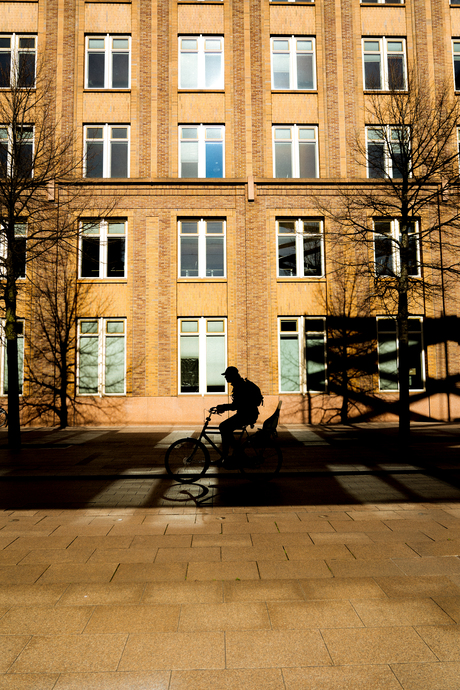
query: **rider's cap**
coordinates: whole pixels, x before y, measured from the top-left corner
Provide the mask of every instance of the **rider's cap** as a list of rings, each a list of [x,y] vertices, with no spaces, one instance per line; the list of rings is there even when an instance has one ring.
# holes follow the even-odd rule
[[[239,374],[239,373],[237,368],[233,366],[229,366],[222,374],[224,376],[231,374],[229,375]]]

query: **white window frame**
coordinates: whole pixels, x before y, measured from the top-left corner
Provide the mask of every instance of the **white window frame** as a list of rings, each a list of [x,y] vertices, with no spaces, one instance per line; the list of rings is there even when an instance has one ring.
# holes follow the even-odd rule
[[[272,125],[273,147],[273,177],[277,179],[291,179],[300,178],[300,144],[315,144],[315,177],[306,179],[317,179],[319,175],[318,127],[315,125],[295,125]],[[291,175],[278,178],[276,176],[276,148],[277,144],[290,144],[291,148]]]
[[[221,35],[201,35],[182,35],[178,37],[179,69],[179,83],[178,88],[182,90],[224,90],[224,68],[225,64],[224,57],[224,37]],[[182,68],[183,62],[183,55],[197,54],[197,86],[192,86],[184,85],[182,80],[183,76],[183,72]],[[210,86],[206,86],[206,54],[216,54],[220,55],[220,78],[217,84]],[[208,41],[220,41],[220,48],[211,48],[206,45]],[[184,46],[186,41],[197,41],[197,47],[193,48]]]
[[[271,68],[272,90],[307,91],[314,91],[317,89],[316,78],[316,51],[315,38],[308,36],[296,36],[273,36],[271,39]],[[312,55],[312,69],[313,83],[310,88],[302,88],[297,86],[298,79],[297,66],[297,55]],[[289,79],[290,83],[288,87],[275,87],[274,56],[278,54],[289,55]],[[298,47],[299,42],[311,42],[311,49],[301,48]],[[283,49],[277,46],[277,42],[288,42],[288,49]]]
[[[120,90],[125,91],[131,89],[131,35],[95,34],[85,36],[85,89],[96,90]],[[125,53],[128,52],[128,85],[124,87],[113,86],[113,55],[119,53]],[[96,53],[104,55],[104,86],[89,86],[89,53]],[[104,40],[104,48],[90,48],[90,40]],[[122,48],[114,47],[114,40],[128,40],[128,48]]]
[[[184,279],[188,278],[192,279],[221,280],[226,278],[226,220],[223,218],[210,218],[212,217],[200,218],[185,217],[178,220],[178,277]],[[208,237],[215,237],[222,238],[223,250],[223,276],[207,275],[207,243],[206,241]],[[196,276],[182,275],[182,238],[196,237],[198,246],[198,267]],[[182,224],[188,222],[197,223],[197,233],[182,233]],[[214,222],[222,222],[222,233],[216,233],[208,232],[208,224]]]
[[[278,278],[299,280],[297,279],[318,279],[324,277],[324,221],[320,218],[315,218],[303,217],[299,218],[289,217],[281,217],[276,219],[277,245],[277,274]],[[296,263],[295,273],[288,275],[282,274],[280,268],[280,239],[289,237],[293,238]],[[309,238],[318,242],[320,249],[320,272],[317,274],[304,274],[305,266],[305,258],[304,253],[305,247],[304,238]],[[280,232],[280,223],[290,223],[294,224],[293,232]],[[305,232],[305,225],[309,223],[318,223],[320,229],[316,232]]]
[[[84,125],[84,163],[83,167],[84,177],[87,177],[87,144],[92,141],[97,142],[102,142],[103,146],[103,173],[102,178],[91,177],[87,179],[102,179],[106,178],[113,179],[128,179],[130,176],[130,124],[121,124],[109,123],[103,124],[97,123]],[[117,178],[110,176],[112,164],[111,158],[112,150],[111,142],[127,142],[127,173],[126,178]],[[117,138],[112,136],[114,130],[119,129],[127,129],[127,137],[123,138],[121,137]],[[93,129],[102,129],[102,137],[88,137],[88,132]]]
[[[398,327],[396,319],[388,316],[377,316],[376,322],[377,330],[377,345],[378,367],[378,388],[380,392],[389,393],[396,393],[400,390],[399,371],[399,340]],[[396,347],[394,360],[395,362],[394,374],[398,384],[394,387],[382,387],[382,382],[384,373],[380,363],[382,358],[381,353],[382,347],[380,335],[386,334],[394,335]],[[420,369],[422,384],[421,388],[410,387],[410,391],[423,391],[426,387],[426,363],[424,341],[424,318],[420,316],[409,317],[409,341],[411,333],[420,333]],[[385,329],[384,322],[394,321],[394,326],[391,330]],[[420,325],[419,328],[411,330],[410,324],[417,321]],[[411,368],[408,375],[411,375],[412,368]]]
[[[78,339],[77,352],[77,396],[111,396],[120,397],[126,395],[126,378],[127,368],[126,364],[127,352],[127,333],[126,331],[127,321],[125,317],[90,317],[86,318],[78,318],[77,323],[77,335]],[[107,340],[112,337],[120,337],[122,335],[124,339],[123,383],[123,392],[106,392],[106,360]],[[98,368],[97,379],[97,392],[84,392],[80,391],[80,380],[81,374],[80,367],[81,349],[80,345],[81,339],[84,337],[93,337],[98,340],[97,355],[97,364]],[[93,333],[84,333],[82,329],[82,324],[92,322],[97,324],[97,332],[95,336]],[[111,323],[123,324],[123,332],[108,333],[108,325]]]
[[[222,142],[222,176],[214,179],[221,179],[225,177],[225,126],[218,124],[192,124],[188,125],[184,124],[179,126],[179,177],[182,178],[182,145],[186,143],[191,143],[193,142],[197,144],[198,170],[198,178],[212,179],[214,178],[206,176],[206,146],[207,142],[211,143]],[[208,132],[220,129],[221,133],[220,137],[209,137]],[[196,130],[196,137],[191,136],[185,137],[183,133],[187,130]],[[184,177],[184,179],[195,179],[193,178],[188,178]]]
[[[373,241],[374,263],[374,272],[377,277],[381,278],[394,277],[400,275],[400,223],[399,219],[383,218],[375,218],[373,221]],[[380,237],[381,241],[384,237],[391,245],[391,260],[392,272],[386,273],[379,272],[380,263],[377,261],[376,244]],[[409,233],[409,240],[415,240],[415,247],[417,270],[415,273],[409,273],[410,278],[421,277],[421,254],[420,256],[421,247],[419,221],[414,219],[411,223],[412,229]],[[385,233],[377,231],[377,223],[386,224],[390,224],[390,231]]]
[[[393,175],[399,171],[393,169],[393,160],[390,151],[390,147],[398,147],[401,139],[400,135],[394,136],[396,132],[403,130],[403,128],[398,126],[387,125],[385,126],[366,126],[366,157],[367,177],[370,179],[382,179],[389,178],[397,180],[402,178]],[[375,141],[383,150],[383,175],[371,177],[370,173],[372,172],[371,163],[371,158],[369,154],[369,146]],[[409,129],[407,127],[408,137],[410,137]]]
[[[12,125],[4,125],[0,124],[0,145],[4,145],[5,141],[7,144],[7,174],[9,177],[12,173],[12,164],[13,130]],[[34,159],[34,152],[35,148],[34,143],[34,138],[35,130],[34,125],[23,125],[22,127],[24,139],[27,142],[31,141],[32,149],[32,153],[31,158],[32,160],[31,177],[32,179],[34,175],[33,167]]]
[[[367,36],[362,38],[363,87],[365,91],[390,91],[390,86],[389,81],[390,77],[389,60],[389,55],[403,55],[403,74],[404,84],[402,89],[396,89],[403,92],[407,89],[407,62],[406,39],[403,37],[390,37],[386,36],[376,37]],[[375,55],[380,57],[380,88],[376,87],[366,87],[365,55]],[[389,50],[389,44],[397,44],[402,43],[402,50]],[[372,50],[365,44],[378,43],[379,46],[378,50]]]
[[[126,280],[127,276],[127,252],[128,230],[128,223],[126,218],[119,218],[99,219],[95,218],[93,219],[81,219],[80,224],[79,253],[79,278],[83,280],[95,280],[102,279],[110,281]],[[99,238],[99,276],[82,276],[82,270],[83,248],[83,239],[85,236]],[[110,238],[119,239],[124,239],[124,272],[123,276],[107,276],[108,262],[108,241]],[[124,233],[113,233],[109,232],[111,224],[124,225]],[[98,232],[85,234],[85,229],[91,227],[98,228]]]
[[[5,396],[8,394],[5,390],[5,386],[7,373],[7,344],[5,330],[6,322],[3,318],[0,322],[0,395]],[[17,322],[18,330],[17,338],[18,342],[19,389],[19,393],[22,397],[24,390],[24,348],[25,344],[24,333],[24,322],[20,318]]]
[[[181,395],[227,395],[228,389],[224,376],[219,383],[224,390],[218,391],[208,391],[207,388],[207,341],[208,337],[222,337],[224,342],[224,361],[222,365],[222,372],[224,372],[227,366],[227,317],[183,317],[178,319],[178,393]],[[189,337],[198,337],[198,344],[199,380],[198,391],[182,391],[181,354],[181,339]],[[223,331],[213,331],[212,323],[218,324],[222,323]],[[191,327],[191,331],[186,329]],[[195,326],[190,324],[196,324],[196,331]]]
[[[270,0],[270,2],[282,3],[286,2],[292,3],[311,4],[312,4],[316,1],[314,0]]]
[[[9,49],[0,47],[0,53],[10,53],[10,84],[7,86],[0,86],[0,90],[14,87],[16,84],[18,76],[19,64],[19,55],[22,53],[33,53],[35,57],[34,62],[34,67],[33,84],[24,86],[24,88],[34,88],[36,81],[37,59],[37,34],[0,33],[0,38],[11,39],[10,47]],[[34,48],[20,47],[21,39],[34,40]]]
[[[278,337],[279,393],[314,393],[325,394],[328,390],[327,336],[326,316],[286,316],[278,318]],[[307,360],[307,323],[312,327],[318,324],[314,322],[322,322],[322,330],[308,330],[311,335],[311,339],[323,340],[323,358],[324,384],[323,388],[318,390],[314,386],[310,388],[309,377],[314,375],[308,373],[309,364]],[[283,377],[282,348],[281,343],[282,339],[297,341],[297,347],[294,346],[296,361],[290,366],[297,367],[296,385],[290,388],[283,386]],[[289,321],[292,327],[295,323],[295,329],[287,329],[282,325]]]

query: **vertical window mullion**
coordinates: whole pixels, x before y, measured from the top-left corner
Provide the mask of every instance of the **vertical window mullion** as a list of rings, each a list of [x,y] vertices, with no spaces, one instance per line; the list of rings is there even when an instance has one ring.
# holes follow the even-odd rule
[[[98,320],[98,387],[98,391],[99,395],[104,394],[105,392],[105,382],[104,378],[105,364],[105,319],[101,317]]]
[[[104,85],[104,89],[112,88],[112,37],[108,34],[106,34],[105,49],[105,64]]]
[[[206,221],[201,218],[198,222],[198,275],[201,279],[206,277],[206,231]]]
[[[102,220],[100,224],[100,274],[101,278],[107,278],[107,221]]]
[[[206,391],[207,375],[207,354],[206,331],[206,326],[207,320],[202,317],[199,320],[199,391],[201,395]]]

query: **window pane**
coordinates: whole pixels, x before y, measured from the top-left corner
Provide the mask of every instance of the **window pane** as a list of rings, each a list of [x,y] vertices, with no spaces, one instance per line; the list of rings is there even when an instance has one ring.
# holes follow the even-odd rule
[[[128,88],[129,84],[129,53],[113,53],[112,58],[113,62],[112,77],[112,88]]]
[[[278,236],[278,250],[279,272],[280,277],[294,277],[297,275],[296,264],[296,243],[295,236],[283,236],[285,237]]]
[[[86,334],[92,333],[97,335],[98,331],[98,322],[96,321],[83,321],[81,322],[80,323],[80,329],[81,333]]]
[[[222,237],[206,237],[206,277],[220,277],[224,275],[224,246]]]
[[[27,87],[34,86],[35,82],[35,52],[20,53],[19,52],[18,77],[18,86],[23,87]]]
[[[180,338],[180,370],[181,382],[180,389],[182,393],[192,393],[199,392],[199,341],[198,336],[188,336]]]
[[[412,390],[419,390],[423,388],[422,345],[422,337],[421,333],[409,333],[409,351],[408,355],[409,359],[409,388]]]
[[[391,90],[401,90],[405,88],[404,77],[404,56],[388,55],[388,88]]]
[[[222,70],[222,58],[221,54],[205,54],[205,89],[218,88],[222,86],[221,74]]]
[[[125,341],[124,336],[118,337],[110,337],[106,338],[105,367],[105,393],[109,394],[124,393],[125,381],[125,368],[124,364],[125,358]]]
[[[105,53],[88,53],[88,88],[104,88]]]
[[[299,143],[299,167],[300,178],[317,178],[316,167],[316,144],[308,143]]]
[[[223,147],[222,143],[214,143],[206,142],[206,178],[223,178]]]
[[[374,243],[375,253],[376,273],[377,275],[392,276],[394,275],[393,246],[393,241],[391,237],[377,236],[376,235]]]
[[[460,55],[459,57],[455,56],[454,59],[454,69],[455,85],[455,89],[456,91],[460,90]]]
[[[26,144],[22,143],[18,145],[17,166],[18,171],[22,177],[27,178],[32,177],[33,153],[33,147],[31,143]]]
[[[381,78],[380,59],[380,55],[365,55],[364,57],[365,89],[374,90],[381,90]]]
[[[115,178],[128,178],[128,144],[124,142],[111,142],[111,172],[110,177]]]
[[[225,380],[222,376],[222,373],[225,369],[225,339],[221,336],[208,336],[206,338],[206,391],[209,393],[225,392]]]
[[[207,221],[206,226],[206,230],[207,234],[222,234],[223,232],[223,221]]]
[[[125,238],[108,238],[107,243],[107,277],[112,278],[123,278],[125,274]]]
[[[22,395],[23,391],[24,367],[24,337],[17,337],[18,359],[18,378],[19,394]],[[8,395],[8,364],[7,349],[5,345],[4,352],[4,372],[3,391],[3,395]],[[22,326],[21,322],[18,326]]]
[[[297,54],[297,88],[300,89],[310,90],[314,88],[313,71],[313,55]]]
[[[303,242],[304,252],[304,276],[319,276],[322,274],[321,255],[321,242],[320,238],[311,239],[304,236]]]
[[[369,178],[381,178],[385,177],[384,152],[384,148],[383,144],[368,144],[368,174]]]
[[[295,233],[295,221],[281,220],[280,220],[278,224],[279,233]]]
[[[198,178],[198,142],[182,142],[181,147],[181,177],[186,178]]]
[[[10,69],[11,55],[9,51],[7,52],[0,52],[0,87],[10,87]]]
[[[81,277],[94,278],[99,278],[100,244],[99,238],[88,237],[84,236],[82,239],[81,273]]]
[[[198,225],[197,221],[182,221],[180,225],[180,227],[181,233],[186,234],[196,234],[198,231]]]
[[[290,89],[290,58],[289,54],[281,54],[273,53],[272,57],[273,59],[273,87],[276,89]]]
[[[418,236],[409,236],[408,259],[408,273],[412,276],[419,275],[418,249]]]
[[[384,333],[379,333],[379,347],[378,351],[379,359],[379,386],[381,390],[398,390],[398,374],[397,351],[397,343],[396,334]]]
[[[181,261],[181,277],[198,277],[198,237],[186,237],[182,236],[180,239],[181,255],[180,259]]]
[[[182,53],[180,56],[180,88],[198,89],[198,53]]]
[[[81,336],[80,339],[79,364],[79,394],[98,394],[98,337]]]
[[[300,387],[299,354],[298,337],[280,335],[280,379],[281,391],[290,392],[299,391]]]
[[[90,178],[103,178],[103,142],[92,142],[88,141],[87,144],[86,176]]]
[[[26,238],[16,238],[13,243],[14,269],[14,275],[20,278],[24,278],[26,274]]]
[[[124,333],[124,322],[122,321],[108,321],[106,324],[106,331],[108,334],[117,333]]]
[[[291,143],[281,143],[275,142],[275,178],[292,178]]]
[[[325,372],[325,360],[324,337],[314,337],[307,335],[306,340],[306,358],[307,380],[307,389],[310,391],[325,391],[326,387]]]
[[[108,227],[108,233],[111,234],[124,234],[125,232],[125,223],[124,221],[120,221],[110,222],[109,220]]]

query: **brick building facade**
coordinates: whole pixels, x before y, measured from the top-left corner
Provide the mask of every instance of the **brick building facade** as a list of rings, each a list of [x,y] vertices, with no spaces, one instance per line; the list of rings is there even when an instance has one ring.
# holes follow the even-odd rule
[[[335,419],[341,398],[330,382],[330,256],[328,221],[318,210],[318,197],[332,198],[342,184],[366,184],[366,168],[357,162],[348,143],[353,132],[365,132],[364,105],[366,90],[363,55],[379,56],[384,69],[388,55],[400,57],[406,67],[422,66],[434,82],[453,77],[453,39],[460,35],[460,5],[452,0],[318,0],[311,2],[256,0],[91,0],[0,1],[0,37],[20,46],[21,37],[35,37],[37,55],[45,54],[56,75],[56,103],[64,127],[75,131],[80,152],[92,153],[83,172],[85,191],[102,210],[117,202],[107,218],[84,213],[76,272],[86,291],[76,322],[76,400],[90,396],[97,405],[76,407],[73,423],[130,423],[195,422],[202,419],[204,408],[227,400],[221,373],[230,363],[260,385],[265,398],[265,415],[271,414],[279,399],[283,400],[282,422],[317,422]],[[458,343],[454,333],[447,344],[427,336],[426,325],[440,317],[440,299],[427,299],[414,314],[414,347],[420,349],[414,366],[413,409],[422,418],[448,419],[460,416],[458,402],[433,384],[446,378],[446,352],[450,377],[458,374]],[[352,413],[390,419],[398,385],[389,380],[397,362],[397,337],[377,322],[384,312],[365,312],[373,365],[364,373],[367,389]],[[459,311],[453,294],[444,300],[444,312],[455,320]],[[381,353],[396,342],[393,360],[385,366]],[[33,336],[25,314],[25,347]],[[353,318],[364,318],[356,303]]]

